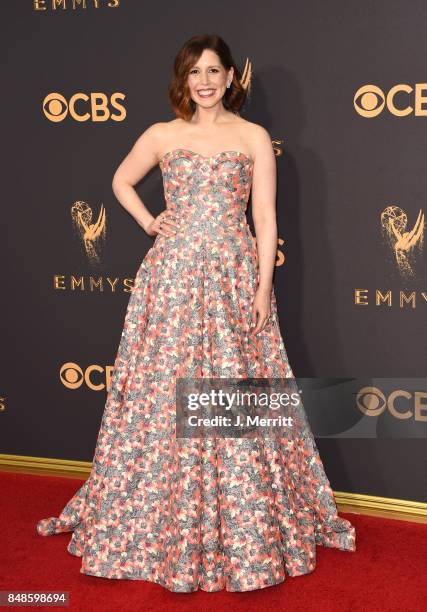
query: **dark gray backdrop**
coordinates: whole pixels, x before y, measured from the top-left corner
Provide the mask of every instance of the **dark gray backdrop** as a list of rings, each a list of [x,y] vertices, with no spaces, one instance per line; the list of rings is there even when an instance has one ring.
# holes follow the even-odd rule
[[[426,116],[413,112],[401,118],[386,108],[376,117],[367,119],[356,112],[352,99],[361,85],[376,84],[385,94],[399,82],[414,87],[425,80],[427,6],[420,0],[413,0],[410,7],[399,1],[354,2],[217,1],[213,11],[210,4],[127,2],[100,1],[98,10],[87,0],[87,9],[52,9],[51,2],[18,1],[2,7],[2,167],[3,171],[2,304],[1,440],[1,453],[91,461],[106,397],[106,389],[94,390],[84,382],[75,390],[61,383],[60,368],[69,361],[84,369],[94,364],[104,369],[114,363],[129,295],[123,279],[132,279],[152,241],[120,205],[111,190],[113,173],[140,133],[152,123],[173,118],[166,93],[176,52],[185,40],[199,32],[219,33],[229,44],[241,70],[247,58],[252,62],[252,91],[242,115],[265,126],[284,152],[277,158],[279,179],[277,204],[280,246],[286,262],[276,267],[275,286],[283,335],[294,375],[309,377],[425,377],[426,347],[425,251],[416,256],[417,279],[402,278],[380,234],[380,213],[389,204],[406,210],[410,230],[420,209],[426,211]],[[403,427],[401,439],[317,439],[333,489],[422,501],[426,500],[425,438],[406,438]],[[112,113],[111,96],[121,91],[126,114],[124,121],[77,121],[69,115],[61,122],[51,122],[42,111],[43,99],[54,91],[69,99],[77,92],[105,94]],[[71,207],[78,200],[86,201],[97,218],[102,203],[106,210],[106,241],[99,266],[91,264],[72,226]],[[156,167],[137,188],[153,214],[164,208],[160,170]],[[104,290],[71,289],[71,276],[88,281],[90,276],[103,279]],[[375,305],[375,290],[392,291],[392,306]],[[399,307],[399,291],[416,293],[416,307]],[[415,105],[413,93],[396,95],[396,106]],[[355,305],[355,289],[368,289],[368,305]],[[105,383],[105,371],[92,373],[91,381]],[[92,111],[90,103],[78,102],[78,112]],[[114,293],[106,278],[119,279]],[[64,290],[54,287],[57,275]]]

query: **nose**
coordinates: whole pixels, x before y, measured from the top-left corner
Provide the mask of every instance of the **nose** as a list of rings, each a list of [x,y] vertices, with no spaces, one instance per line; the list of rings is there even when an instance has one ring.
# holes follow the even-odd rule
[[[209,76],[207,72],[201,72],[200,83],[202,86],[206,86],[209,85]]]

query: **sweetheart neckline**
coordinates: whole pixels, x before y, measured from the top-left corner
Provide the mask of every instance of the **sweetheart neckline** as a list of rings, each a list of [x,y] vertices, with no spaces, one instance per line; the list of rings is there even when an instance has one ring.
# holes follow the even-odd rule
[[[162,164],[165,159],[166,158],[176,152],[187,152],[200,157],[206,160],[214,159],[222,155],[226,154],[231,153],[244,156],[251,164],[254,164],[254,160],[247,154],[243,152],[236,150],[229,150],[221,151],[211,156],[206,156],[200,153],[198,153],[189,149],[183,148],[176,148],[167,152],[160,158],[158,163]]]

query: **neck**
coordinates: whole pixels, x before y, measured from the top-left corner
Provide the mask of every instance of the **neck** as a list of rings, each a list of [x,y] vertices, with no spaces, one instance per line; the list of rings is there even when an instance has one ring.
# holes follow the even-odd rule
[[[222,123],[226,118],[228,114],[222,103],[210,108],[204,108],[199,105],[197,105],[196,109],[190,121],[191,123],[196,124],[201,127],[207,127],[211,126],[215,124]]]

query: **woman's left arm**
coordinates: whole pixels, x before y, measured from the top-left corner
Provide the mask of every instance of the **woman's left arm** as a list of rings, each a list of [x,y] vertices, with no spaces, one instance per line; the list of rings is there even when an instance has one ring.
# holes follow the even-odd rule
[[[271,139],[267,130],[258,124],[253,142],[254,154],[254,163],[252,185],[252,217],[254,221],[259,265],[259,284],[254,298],[252,316],[253,334],[259,333],[267,324],[270,313],[271,295],[273,283],[273,276],[277,250],[276,190],[277,182],[277,172],[276,161]]]

